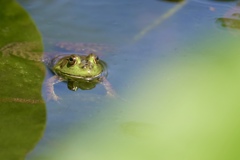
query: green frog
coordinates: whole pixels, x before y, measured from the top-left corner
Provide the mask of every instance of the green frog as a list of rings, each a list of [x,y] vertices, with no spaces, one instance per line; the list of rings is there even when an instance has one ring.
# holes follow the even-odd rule
[[[69,50],[85,52],[84,54],[75,54],[69,53],[65,54],[59,53],[45,53],[44,58],[39,57],[36,55],[41,55],[31,51],[35,46],[36,48],[37,44],[30,44],[34,42],[25,42],[23,43],[12,43],[8,45],[1,48],[0,50],[5,56],[10,54],[31,60],[38,61],[43,61],[50,69],[55,75],[50,78],[46,81],[47,91],[47,96],[48,100],[53,100],[58,101],[60,98],[55,94],[54,89],[54,84],[59,82],[66,81],[69,89],[75,92],[79,88],[83,90],[88,90],[92,89],[99,83],[103,84],[107,92],[107,95],[113,97],[115,96],[115,92],[112,89],[110,83],[106,80],[107,74],[107,66],[105,62],[99,59],[99,57],[91,51],[97,51],[88,46],[87,50],[82,43],[76,44],[78,43],[60,43],[55,46],[62,48],[66,48],[69,52]]]
[[[79,88],[83,90],[88,90],[92,89],[99,83],[103,84],[107,92],[108,97],[109,96],[114,97],[115,94],[111,87],[110,83],[106,80],[107,72],[106,63],[98,58],[95,54],[91,53],[87,55],[79,55],[75,54],[65,55],[58,55],[54,57],[51,61],[47,63],[49,67],[55,74],[56,75],[47,80],[48,90],[49,94],[50,93],[47,98],[52,99],[57,101],[59,98],[54,92],[54,90],[53,85],[58,82],[65,81],[67,82],[68,86],[69,89],[75,91]]]

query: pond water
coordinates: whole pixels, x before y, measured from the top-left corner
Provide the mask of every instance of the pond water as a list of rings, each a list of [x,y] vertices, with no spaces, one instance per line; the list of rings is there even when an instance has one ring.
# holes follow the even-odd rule
[[[108,79],[119,98],[112,99],[105,96],[106,92],[103,86],[98,85],[92,90],[83,91],[79,90],[75,92],[68,90],[66,83],[60,83],[55,85],[55,93],[63,99],[58,102],[51,101],[46,103],[47,111],[47,122],[43,137],[32,151],[28,154],[26,159],[31,160],[40,157],[48,157],[53,153],[52,146],[60,145],[64,149],[64,143],[60,141],[65,137],[70,136],[75,128],[79,129],[83,131],[94,118],[100,115],[106,117],[110,114],[121,122],[121,117],[120,113],[129,109],[128,103],[132,101],[131,95],[135,94],[134,89],[139,88],[142,81],[151,86],[151,83],[147,83],[148,78],[155,78],[155,76],[164,76],[169,70],[156,67],[154,64],[168,64],[161,67],[169,67],[177,65],[172,61],[179,59],[183,61],[190,56],[202,57],[209,53],[195,52],[201,43],[210,44],[218,46],[217,40],[222,40],[226,39],[226,44],[238,36],[239,24],[238,20],[240,12],[237,1],[197,0],[193,0],[176,2],[168,0],[153,0],[149,1],[139,0],[124,0],[120,1],[106,0],[73,0],[69,1],[61,0],[43,0],[39,1],[21,0],[17,0],[27,11],[33,19],[37,26],[42,36],[46,52],[52,51],[52,45],[58,42],[93,43],[103,44],[112,47],[112,50],[100,53],[99,57],[107,63],[108,67]],[[115,109],[110,113],[111,108],[118,106],[125,106],[120,109]],[[48,71],[45,79],[52,77],[52,73]],[[149,93],[142,90],[146,95]],[[216,35],[221,38],[216,39]],[[230,19],[232,15],[234,20]],[[142,87],[146,89],[147,85]],[[42,93],[45,94],[44,88]]]

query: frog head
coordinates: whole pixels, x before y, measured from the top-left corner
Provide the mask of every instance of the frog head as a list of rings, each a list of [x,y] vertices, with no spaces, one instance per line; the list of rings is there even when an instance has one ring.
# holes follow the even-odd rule
[[[65,79],[76,79],[91,80],[99,76],[105,69],[105,63],[98,58],[95,54],[92,53],[88,55],[78,55],[74,54],[65,56],[59,59],[55,64],[52,69],[57,75]]]

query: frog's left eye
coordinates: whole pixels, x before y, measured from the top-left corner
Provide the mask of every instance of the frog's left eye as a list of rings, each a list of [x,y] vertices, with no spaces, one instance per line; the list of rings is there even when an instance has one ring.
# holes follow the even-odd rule
[[[98,55],[97,57],[96,55],[95,60],[98,61],[99,59]]]
[[[69,65],[74,65],[76,61],[76,57],[73,55],[69,57],[68,62]]]

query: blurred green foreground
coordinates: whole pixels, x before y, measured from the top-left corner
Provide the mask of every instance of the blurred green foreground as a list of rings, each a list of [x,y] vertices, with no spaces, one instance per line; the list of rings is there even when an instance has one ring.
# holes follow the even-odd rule
[[[101,113],[87,126],[79,126],[78,129],[74,130],[72,135],[62,142],[64,145],[53,150],[55,157],[50,159],[62,160],[69,159],[75,160],[79,159],[92,160],[108,160],[112,159],[117,160],[180,160],[235,160],[240,159],[240,154],[239,150],[240,146],[240,81],[240,56],[239,37],[234,35],[228,34],[225,38],[212,34],[209,39],[203,36],[196,47],[189,49],[189,53],[183,53],[177,57],[172,57],[164,62],[154,62],[142,73],[150,73],[147,79],[145,74],[139,75],[136,79],[137,83],[129,93],[127,102],[115,103],[111,104],[107,112]]]

